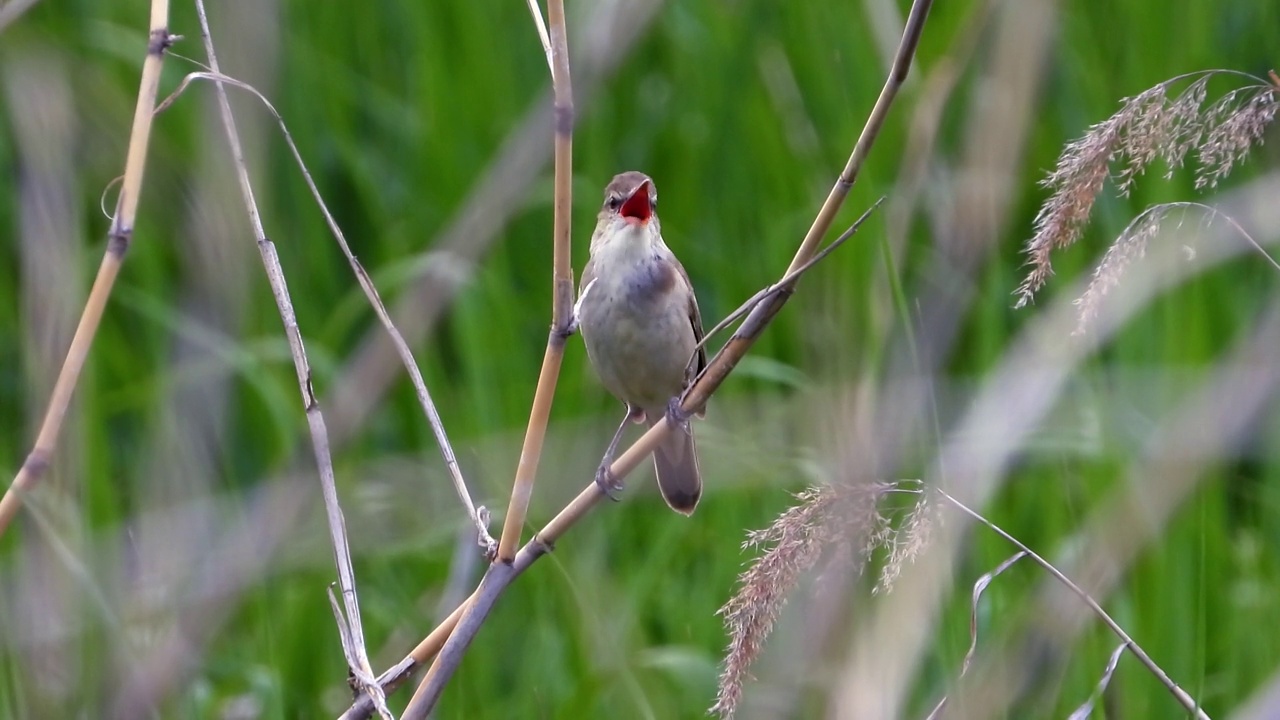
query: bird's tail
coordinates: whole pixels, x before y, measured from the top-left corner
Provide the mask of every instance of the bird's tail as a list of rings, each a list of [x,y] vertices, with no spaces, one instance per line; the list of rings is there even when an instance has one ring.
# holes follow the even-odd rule
[[[702,484],[692,431],[674,427],[654,453],[655,469],[660,490],[665,500],[672,509],[684,515],[691,515],[699,502],[702,490]]]

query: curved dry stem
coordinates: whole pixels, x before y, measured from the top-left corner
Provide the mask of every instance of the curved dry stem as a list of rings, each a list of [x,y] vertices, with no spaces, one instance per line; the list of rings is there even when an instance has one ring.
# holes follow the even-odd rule
[[[58,378],[34,445],[0,502],[0,536],[4,533],[21,506],[24,493],[30,491],[43,479],[53,456],[64,419],[125,255],[131,243],[143,179],[151,129],[164,55],[177,36],[170,35],[167,27],[169,11],[167,0],[153,0],[150,11],[150,32],[126,159],[124,176],[113,219],[108,234],[107,248]]]
[[[1178,410],[1158,428],[1144,452],[1145,458],[1131,467],[1115,498],[1093,514],[1079,544],[1079,566],[1072,574],[1084,578],[1093,595],[1105,595],[1119,580],[1124,570],[1205,478],[1205,468],[1254,430],[1255,422],[1280,387],[1280,373],[1270,357],[1280,337],[1280,298],[1276,298],[1253,331],[1203,384],[1194,390]],[[1057,659],[1083,626],[1086,618],[1077,608],[1062,603],[1057,581],[1042,588],[1037,608],[1030,613],[1032,624],[1016,643],[1027,648],[1034,644],[1040,671]],[[1029,679],[1029,667],[1015,658],[990,658],[978,676],[982,680],[966,690],[963,717],[990,717],[1005,712]],[[1195,701],[1152,664],[1147,666],[1191,715],[1202,720],[1208,717]],[[1205,418],[1218,419],[1207,424]]]
[[[372,280],[352,251],[336,221],[328,209],[280,113],[255,87],[217,71],[188,73],[178,86],[156,109],[157,114],[165,110],[183,94],[193,81],[202,80],[215,82],[220,88],[225,84],[245,90],[259,100],[273,116],[313,197],[316,201],[329,228],[353,271],[361,288],[391,340],[415,388],[415,393],[426,416],[456,491],[472,522],[477,528],[478,542],[490,558],[496,550],[496,543],[488,533],[488,514],[485,508],[474,505],[438,411],[425,384],[408,344],[392,320]],[[266,239],[255,210],[250,213],[260,241]],[[251,191],[246,199],[252,199]]]
[[[977,651],[978,637],[978,613],[980,600],[982,595],[993,580],[1018,561],[1027,555],[1026,551],[1021,550],[1003,561],[991,571],[981,576],[974,584],[971,592],[970,611],[970,645],[962,661],[960,673],[960,678],[966,674]],[[926,720],[934,720],[941,717],[947,703],[947,697],[943,696],[928,715]]]
[[[1169,678],[1167,674],[1089,594],[1052,564],[1003,529],[938,487],[936,492],[955,507],[990,529],[1012,544],[1074,594],[1129,648],[1137,659],[1161,682],[1186,710],[1205,720],[1207,716],[1199,711],[1199,704]],[[971,662],[974,649],[972,646],[964,661],[965,670]]]
[[[1104,672],[1097,685],[1095,690],[1083,704],[1073,711],[1067,720],[1087,720],[1091,715],[1097,698],[1105,692],[1109,684],[1123,652],[1130,647],[1127,643],[1121,643],[1111,654],[1105,667]]]
[[[1082,537],[1071,544],[1079,548],[1077,567],[1072,571],[1095,596],[1105,596],[1120,580],[1123,573],[1207,477],[1206,470],[1257,431],[1257,425],[1280,390],[1280,367],[1273,361],[1274,349],[1280,341],[1280,296],[1274,296],[1251,330],[1219,364],[1208,379],[1187,394],[1186,400],[1159,425],[1144,450],[1143,458],[1133,463],[1111,500],[1092,514]],[[1038,607],[1030,613],[1032,624],[1016,642],[1024,648],[1033,643],[1041,660],[1036,667],[1046,670],[1046,663],[1061,658],[1088,618],[1075,603],[1064,603],[1059,583],[1046,581],[1039,593]],[[992,659],[978,676],[983,680],[966,693],[971,702],[963,704],[968,717],[988,717],[1001,714],[1015,699],[1016,689],[1027,685],[1029,666],[1014,659]],[[1202,720],[1208,716],[1191,697],[1157,671],[1153,670],[1187,712]]]

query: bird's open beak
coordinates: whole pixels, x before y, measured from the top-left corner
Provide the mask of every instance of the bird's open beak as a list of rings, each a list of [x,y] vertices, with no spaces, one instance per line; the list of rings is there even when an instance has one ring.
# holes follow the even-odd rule
[[[641,224],[647,223],[653,212],[648,190],[650,182],[644,181],[636,188],[626,200],[619,211],[622,218],[633,218]]]

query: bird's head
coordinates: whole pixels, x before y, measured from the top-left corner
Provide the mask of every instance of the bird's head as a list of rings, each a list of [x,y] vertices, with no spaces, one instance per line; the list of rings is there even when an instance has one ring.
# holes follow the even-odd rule
[[[605,189],[604,202],[601,211],[601,220],[607,220],[610,225],[622,223],[631,226],[645,227],[656,220],[657,191],[653,181],[645,174],[635,171],[628,171],[615,176]]]

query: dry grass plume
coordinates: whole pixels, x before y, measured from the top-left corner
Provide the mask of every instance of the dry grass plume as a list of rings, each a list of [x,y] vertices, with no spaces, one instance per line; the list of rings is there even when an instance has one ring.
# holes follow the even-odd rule
[[[1208,70],[1172,78],[1122,102],[1120,110],[1065,147],[1055,169],[1041,183],[1053,191],[1038,213],[1034,223],[1035,234],[1025,248],[1031,270],[1016,291],[1016,307],[1027,305],[1052,274],[1051,253],[1074,243],[1082,234],[1094,203],[1107,179],[1111,177],[1120,196],[1126,196],[1136,181],[1156,159],[1164,160],[1166,179],[1187,164],[1187,157],[1195,157],[1195,189],[1212,189],[1247,157],[1253,147],[1263,142],[1265,130],[1274,121],[1279,104],[1280,80],[1265,80],[1229,70]],[[1155,232],[1164,213],[1152,213],[1130,225],[1114,244],[1099,269],[1102,283],[1089,289],[1094,296],[1119,276],[1115,271],[1141,255],[1146,242]],[[1208,91],[1209,81],[1218,76],[1249,81],[1210,102]],[[1189,81],[1183,90],[1175,95],[1171,90]]]
[[[878,547],[889,551],[876,591],[888,591],[904,565],[925,549],[937,519],[937,507],[930,492],[917,481],[812,487],[796,495],[798,503],[781,514],[768,528],[749,532],[743,550],[767,549],[741,574],[739,591],[720,609],[730,638],[720,679],[717,699],[710,712],[727,719],[733,716],[741,700],[744,683],[750,679],[750,667],[758,657],[791,592],[825,554],[852,565],[855,576],[860,574]],[[882,502],[889,493],[907,493],[919,496],[896,526],[891,512],[882,507]]]

